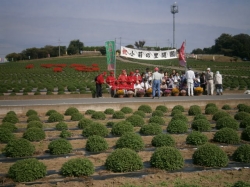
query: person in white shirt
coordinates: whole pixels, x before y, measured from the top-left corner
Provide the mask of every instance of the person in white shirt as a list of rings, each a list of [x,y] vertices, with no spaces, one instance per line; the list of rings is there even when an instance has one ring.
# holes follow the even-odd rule
[[[156,71],[154,72],[152,77],[153,83],[152,88],[153,86],[153,90],[152,95],[153,95],[152,99],[154,99],[156,92],[157,90],[158,98],[159,100],[160,96],[160,86],[162,78],[164,75],[158,72],[159,70],[159,69],[157,66],[154,70]]]
[[[212,73],[210,68],[207,68],[207,73],[205,75],[206,80],[207,84],[207,95],[213,95],[214,86],[213,75],[213,71]]]
[[[216,71],[216,73],[214,77],[214,81],[217,93],[217,95],[223,95],[222,86],[222,76],[219,71]]]
[[[188,92],[188,96],[191,96],[189,95],[193,96],[193,87],[195,76],[194,71],[191,70],[191,67],[189,67],[188,70],[185,75],[187,82]]]
[[[134,95],[135,97],[138,90],[142,90],[143,89],[139,81],[138,79],[134,85],[134,91],[135,91]]]
[[[145,77],[141,83],[142,88],[146,91],[147,89],[148,91],[149,86],[148,82],[146,78]]]

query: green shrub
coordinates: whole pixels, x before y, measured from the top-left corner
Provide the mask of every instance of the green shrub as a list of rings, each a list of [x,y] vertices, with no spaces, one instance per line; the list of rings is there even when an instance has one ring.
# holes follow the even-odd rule
[[[110,127],[114,127],[112,126],[116,123],[112,121],[108,121],[110,122],[107,122],[106,126]]]
[[[240,127],[243,128],[247,128],[245,127],[250,126],[250,116],[245,118],[240,122]]]
[[[8,173],[8,177],[12,179],[16,182],[28,182],[33,181],[37,179],[45,177],[47,173],[46,167],[44,163],[38,161],[37,159],[33,158],[28,158],[30,159],[19,160],[14,163],[9,169]]]
[[[158,116],[154,116],[149,119],[149,123],[156,123],[160,125],[165,125],[165,122],[163,118]]]
[[[7,114],[2,120],[2,122],[7,122],[15,124],[19,122],[19,120],[17,116],[13,114]]]
[[[51,141],[49,145],[48,144],[48,148],[51,154],[56,155],[66,154],[71,152],[72,150],[72,146],[68,140],[60,138],[61,139],[58,139]]]
[[[27,130],[29,128],[33,128],[33,127],[37,128],[41,128],[42,130],[43,126],[43,123],[40,121],[30,121],[27,125]]]
[[[32,115],[38,115],[37,111],[36,111],[32,109],[28,110],[26,113],[27,118],[28,117]]]
[[[7,129],[12,132],[18,129],[17,128],[15,125],[15,124],[8,122],[4,122],[0,125],[0,129],[4,128]]]
[[[134,127],[140,127],[144,125],[145,124],[144,120],[141,116],[137,115],[133,115],[128,117],[127,117],[126,121],[131,123]]]
[[[114,135],[120,136],[128,132],[132,132],[134,131],[133,127],[134,127],[130,122],[126,121],[121,121],[119,122],[114,124],[112,127],[111,133]]]
[[[8,114],[15,115],[16,115],[15,111],[9,111],[8,113],[7,111],[7,116]]]
[[[205,107],[206,110],[208,107],[213,107],[217,108],[216,104],[214,103],[207,103]]]
[[[69,107],[65,112],[64,115],[69,116],[70,116],[75,113],[79,113],[79,110],[77,108],[73,107]]]
[[[168,134],[165,134],[161,133],[163,134],[159,134],[155,136],[154,136],[151,142],[152,146],[158,147],[167,146],[174,147],[175,145],[175,141],[173,137]]]
[[[158,105],[155,110],[159,110],[163,112],[164,113],[165,113],[169,110],[168,109],[166,106],[162,105]]]
[[[194,121],[193,121],[191,125],[191,128],[197,131],[201,131],[202,132],[211,130],[211,126],[209,121],[205,119],[198,119]]]
[[[186,115],[182,114],[175,114],[171,119],[171,121],[176,120],[181,120],[185,122],[188,122],[188,117],[187,119]]]
[[[32,115],[28,116],[27,120],[27,124],[28,123],[32,121],[41,121],[39,117],[40,116],[38,116],[34,114],[35,115]]]
[[[243,120],[248,117],[250,116],[250,114],[246,112],[238,112],[234,115],[234,119],[239,120]]]
[[[186,141],[187,144],[196,145],[202,145],[208,142],[208,140],[207,136],[198,131],[193,131],[187,136]]]
[[[49,110],[48,110],[45,115],[48,116],[49,116],[53,113],[56,113],[57,111],[53,109]]]
[[[222,109],[225,110],[231,110],[231,107],[228,105],[226,104],[222,106]]]
[[[193,157],[193,163],[197,165],[208,167],[224,167],[228,165],[229,160],[226,153],[219,147],[216,145],[208,143],[205,144],[200,146],[194,153],[192,157]]]
[[[249,144],[246,144],[242,145],[236,149],[232,156],[233,160],[239,162],[250,163],[250,146]]]
[[[140,133],[144,135],[156,135],[162,133],[162,129],[161,126],[156,123],[150,123],[147,125],[143,125],[140,130]]]
[[[145,146],[141,136],[138,134],[131,132],[123,134],[117,141],[116,144],[116,148],[128,148],[133,150],[138,151],[142,150]]]
[[[245,104],[240,104],[238,108],[238,112],[245,112],[250,113],[250,106],[249,106]]]
[[[114,109],[110,108],[106,108],[108,109],[105,109],[104,113],[108,115],[110,115],[114,114],[115,110],[114,112]]]
[[[187,123],[185,121],[179,120],[172,120],[174,121],[170,121],[168,125],[166,130],[168,130],[166,131],[172,134],[175,133],[183,133],[187,132],[188,128]]]
[[[53,113],[49,116],[48,121],[49,122],[59,122],[64,120],[64,115],[63,115],[59,113]]]
[[[133,112],[132,108],[128,107],[122,107],[120,111],[121,111],[125,114],[131,114]]]
[[[120,111],[118,111],[114,112],[114,114],[112,116],[113,119],[124,119],[125,118],[125,114],[124,113]]]
[[[231,128],[225,128],[227,127],[223,128],[218,131],[214,134],[214,136],[213,140],[217,142],[225,143],[230,144],[236,144],[240,142],[240,138],[235,130]]]
[[[218,113],[218,108],[216,107],[210,106],[212,107],[207,107],[205,110],[205,114],[210,115],[212,115],[216,113],[217,111]]]
[[[153,154],[150,159],[150,162],[151,166],[156,168],[163,169],[169,171],[177,170],[183,168],[184,166],[184,160],[179,150],[173,147],[167,147],[163,146],[165,147],[160,147],[156,149],[156,150]]]
[[[220,129],[225,127],[235,129],[233,130],[238,130],[239,126],[239,124],[236,120],[231,117],[225,116],[227,117],[223,117],[217,120],[216,123],[216,128],[219,129]]]
[[[45,134],[44,130],[41,129],[41,128],[31,127],[33,128],[29,128],[24,132],[23,137],[24,138],[30,141],[39,141],[45,139]]]
[[[56,129],[59,130],[67,130],[68,128],[68,124],[62,121],[56,124]]]
[[[4,152],[7,157],[19,157],[32,156],[35,151],[35,147],[27,140],[22,138],[20,139],[14,139],[8,142],[8,143],[4,149]]]
[[[87,126],[93,124],[94,123],[91,119],[83,118],[78,122],[78,128],[83,129]]]
[[[172,110],[172,111],[176,109],[181,110],[179,111],[184,112],[184,107],[181,105],[177,105],[173,107]]]
[[[195,115],[193,120],[196,121],[194,120],[202,119],[207,120],[207,117],[206,116],[202,114],[197,114],[199,115]]]
[[[147,105],[142,105],[137,108],[139,109],[137,110],[142,111],[146,113],[152,113],[152,109],[151,106]]]
[[[227,117],[226,116],[230,117],[230,114],[224,111],[219,111],[217,112],[213,115],[212,120],[218,121],[217,120],[223,117]]]
[[[82,134],[83,136],[88,137],[94,135],[100,135],[98,136],[106,137],[109,133],[109,132],[106,126],[103,125],[99,123],[94,122],[90,125],[88,125],[83,129]]]
[[[137,115],[138,115],[144,118],[146,117],[146,115],[144,111],[138,110],[140,111],[136,111],[132,114]]]
[[[0,142],[5,143],[7,143],[15,138],[15,137],[11,130],[7,128],[2,128],[1,126],[0,131]]]
[[[190,107],[188,111],[188,114],[192,116],[199,114],[201,114],[202,113],[201,108],[197,105],[194,105],[190,106]]]
[[[159,110],[156,110],[152,112],[152,116],[156,116],[163,117],[164,115],[164,113],[163,112]]]
[[[108,149],[108,144],[106,140],[102,137],[101,136],[93,135],[94,136],[90,136],[87,141],[86,144],[86,150],[92,152],[99,152],[104,151]]]
[[[96,112],[92,114],[91,118],[94,119],[101,120],[105,120],[106,119],[106,115],[102,112]]]
[[[238,181],[235,183],[234,184],[232,187],[250,187],[250,183],[248,182],[242,181]]]
[[[182,114],[182,111],[178,109],[175,109],[171,111],[171,116],[180,115]]]
[[[74,121],[78,121],[82,119],[84,117],[83,114],[79,113],[73,113],[71,116],[71,120]]]
[[[117,149],[108,156],[105,163],[105,166],[107,170],[111,170],[113,172],[129,172],[139,170],[143,168],[143,165],[142,160],[136,152],[130,149],[124,148],[122,149]]]
[[[69,160],[62,165],[61,172],[63,176],[67,176],[71,177],[73,176],[75,177],[88,176],[92,175],[94,172],[94,166],[92,162],[87,158],[74,158]]]
[[[241,139],[246,141],[250,141],[250,126],[248,126],[242,131],[241,135]]]
[[[67,138],[72,136],[72,133],[70,131],[66,130],[63,129],[60,134],[59,137],[63,138]]]
[[[91,115],[97,111],[93,110],[90,109],[86,111],[85,114],[87,115]]]

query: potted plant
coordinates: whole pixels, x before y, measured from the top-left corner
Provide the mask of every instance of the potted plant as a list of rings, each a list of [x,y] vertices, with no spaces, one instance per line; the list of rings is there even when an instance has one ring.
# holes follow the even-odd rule
[[[116,93],[119,98],[125,97],[124,96],[125,93],[124,90],[120,90],[122,89],[118,90],[117,91]]]
[[[133,97],[134,93],[134,91],[130,90],[128,91],[127,92],[127,97]]]
[[[146,91],[146,93],[148,97],[152,97],[152,88],[148,88]]]
[[[194,88],[194,94],[199,96],[200,95],[203,93],[203,88],[201,87],[198,87]]]
[[[181,96],[186,96],[186,90],[181,90],[180,93]]]
[[[167,88],[164,92],[164,96],[170,96],[172,91],[168,89]]]
[[[144,97],[145,93],[145,90],[143,89],[139,89],[141,90],[137,90],[136,95],[139,97]]]
[[[178,96],[180,91],[179,90],[178,88],[173,88],[172,91],[172,95],[174,96]]]

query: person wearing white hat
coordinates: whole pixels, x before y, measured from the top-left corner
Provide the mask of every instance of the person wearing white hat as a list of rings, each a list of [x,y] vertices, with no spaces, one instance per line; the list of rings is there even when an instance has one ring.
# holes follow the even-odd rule
[[[213,75],[213,71],[212,73],[210,68],[207,68],[207,71],[205,75],[206,79],[207,87],[207,95],[213,95],[214,86]]]
[[[188,70],[185,75],[187,82],[188,92],[188,96],[193,96],[193,92],[194,82],[195,76],[194,72],[191,68],[190,66],[188,69]]]
[[[216,71],[216,73],[214,77],[214,81],[217,93],[217,95],[223,95],[222,86],[222,76],[219,71]]]

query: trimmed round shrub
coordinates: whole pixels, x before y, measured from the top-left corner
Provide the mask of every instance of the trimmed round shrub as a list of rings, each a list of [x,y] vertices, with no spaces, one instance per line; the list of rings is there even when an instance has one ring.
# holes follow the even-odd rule
[[[49,116],[53,113],[56,113],[57,111],[53,109],[49,110],[48,110],[45,115],[48,116]]]
[[[240,138],[235,130],[231,128],[223,128],[221,129],[214,134],[214,136],[213,140],[217,142],[231,144],[236,144],[240,142]]]
[[[250,141],[250,126],[248,126],[242,131],[241,135],[241,139],[246,141]]]
[[[164,113],[163,112],[159,110],[156,110],[152,112],[152,116],[156,116],[163,117],[164,115]]]
[[[240,127],[243,128],[247,128],[245,127],[250,126],[250,116],[245,118],[240,122]]]
[[[39,117],[40,116],[38,116],[34,114],[35,115],[32,115],[28,116],[27,120],[27,124],[28,123],[32,121],[41,121]]]
[[[155,136],[154,136],[151,142],[152,146],[157,147],[167,146],[174,147],[175,145],[175,141],[173,137],[168,134],[164,134],[162,133],[163,134],[159,134]]]
[[[7,143],[15,138],[15,137],[11,130],[6,128],[0,128],[0,142],[5,143]]]
[[[194,121],[199,119],[203,119],[207,120],[207,117],[206,116],[202,114],[197,114],[199,115],[195,115],[193,121],[194,119]]]
[[[89,125],[93,124],[94,123],[91,119],[83,118],[78,122],[78,128],[83,129]]]
[[[156,123],[150,123],[147,125],[143,125],[140,130],[140,133],[144,135],[156,135],[162,133],[162,129],[161,126]]]
[[[66,130],[62,130],[59,136],[59,137],[63,138],[67,138],[72,136],[72,133],[70,131]]]
[[[149,119],[149,123],[156,123],[160,125],[165,125],[165,122],[163,118],[158,116],[154,116]]]
[[[104,113],[108,115],[110,115],[114,114],[115,110],[114,112],[114,109],[110,108],[106,108],[108,109],[105,109]]]
[[[14,163],[9,169],[8,173],[8,177],[12,179],[16,182],[30,182],[35,180],[41,178],[45,177],[47,173],[47,169],[45,164],[41,162],[40,162],[35,158],[28,158],[30,159],[19,160]]]
[[[107,170],[111,170],[113,172],[129,172],[139,170],[143,168],[143,164],[142,160],[138,154],[134,151],[130,149],[126,148],[122,148],[124,149],[117,149],[108,156],[105,163],[105,166]]]
[[[102,112],[96,112],[92,114],[91,117],[93,119],[101,120],[105,120],[106,119],[106,115]]]
[[[134,127],[140,127],[144,125],[145,124],[144,120],[141,116],[137,115],[133,115],[128,117],[127,116],[126,121],[131,123]]]
[[[230,117],[230,114],[225,111],[219,111],[217,112],[213,115],[212,120],[218,121],[217,120],[223,117],[227,117],[226,116]]]
[[[71,115],[71,120],[74,121],[78,121],[82,119],[84,117],[83,114],[79,113],[75,113]]]
[[[174,121],[170,121],[168,125],[166,130],[168,130],[166,131],[172,134],[175,133],[177,134],[180,133],[186,133],[188,129],[188,126],[186,122],[181,120],[172,120]]]
[[[17,116],[13,114],[7,114],[2,120],[2,122],[7,122],[15,124],[19,122],[19,120]]]
[[[205,114],[210,115],[212,115],[216,113],[217,111],[218,113],[218,108],[217,107],[209,106],[211,107],[207,107],[205,110]]]
[[[7,112],[7,116],[9,114],[16,115],[15,111],[11,111]]]
[[[144,118],[146,117],[146,115],[144,111],[139,110],[137,111],[136,111],[132,114],[137,115],[138,115]]]
[[[156,168],[163,169],[169,171],[177,170],[183,168],[184,166],[184,160],[179,150],[173,147],[167,147],[163,146],[165,147],[160,147],[156,149],[156,150],[153,154],[150,159],[150,162],[151,166]]]
[[[234,115],[234,119],[239,120],[243,120],[248,117],[250,116],[250,114],[246,112],[240,111],[242,112],[238,112]]]
[[[30,121],[27,125],[27,130],[29,128],[33,128],[33,127],[37,128],[41,128],[42,130],[43,126],[43,123],[40,121]]]
[[[107,122],[106,126],[110,127],[114,127],[112,126],[116,123],[112,121],[108,121],[110,122]]]
[[[34,145],[31,144],[31,142],[25,139],[21,138],[22,139],[14,139],[8,142],[8,143],[4,149],[5,156],[8,157],[19,157],[32,156],[35,151],[35,149]]]
[[[250,106],[249,106],[245,104],[239,104],[238,106],[237,104],[238,112],[245,112],[250,113]]]
[[[234,184],[232,187],[250,187],[250,183],[248,182],[242,181],[238,181],[235,183]]]
[[[63,115],[59,113],[53,113],[49,116],[48,121],[49,122],[59,122],[64,120],[64,115]]]
[[[132,132],[135,130],[133,129],[134,127],[130,122],[126,121],[121,121],[117,123],[115,123],[112,127],[111,134],[118,136],[120,136],[128,132]]]
[[[208,140],[207,136],[198,131],[193,131],[187,136],[186,141],[187,144],[196,145],[196,146],[198,145],[202,145],[208,142]]]
[[[61,170],[61,174],[64,176],[72,177],[72,176],[76,177],[85,176],[89,176],[93,174],[95,170],[94,171],[94,166],[92,162],[87,158],[74,158],[69,160],[63,164]]]
[[[171,116],[180,115],[182,114],[182,111],[178,109],[175,109],[171,111]]]
[[[91,115],[97,111],[93,110],[90,109],[86,111],[85,114],[87,115]]]
[[[216,121],[216,129],[221,129],[225,127],[235,129],[233,130],[238,130],[239,128],[239,124],[236,120],[231,117],[223,117],[219,119]]]
[[[114,112],[114,114],[112,116],[113,119],[124,119],[125,118],[125,114],[124,113],[120,111],[118,111]]]
[[[27,118],[28,117],[32,115],[38,115],[37,111],[36,111],[32,109],[28,110],[26,113]]]
[[[136,151],[140,151],[140,150],[144,149],[145,146],[141,136],[138,134],[131,132],[123,134],[117,141],[116,144],[116,148],[128,148]]]
[[[248,144],[244,144],[237,148],[233,154],[232,157],[234,161],[246,163],[250,163],[250,145]]]
[[[147,105],[142,105],[138,107],[138,110],[144,111],[146,113],[152,113],[152,109],[151,106]]]
[[[206,144],[200,146],[194,153],[192,157],[193,158],[193,162],[196,166],[197,165],[208,167],[224,167],[228,165],[229,160],[227,155],[221,148],[216,145],[210,143],[206,143]]]
[[[69,107],[65,112],[64,115],[69,116],[70,116],[75,113],[79,113],[79,110],[77,108],[73,107]]]
[[[192,107],[191,105],[188,111],[188,115],[194,116],[195,115],[203,113],[202,112],[200,106],[196,105],[192,105]]]
[[[128,107],[125,107],[121,108],[120,112],[121,111],[125,114],[131,114],[133,112],[132,108]]]
[[[209,121],[206,119],[198,119],[194,121],[193,121],[191,125],[191,128],[197,131],[202,131],[200,132],[207,131],[211,130],[211,126]]]
[[[41,129],[41,128],[31,127],[33,128],[28,128],[23,134],[23,138],[24,138],[30,141],[39,141],[45,139],[45,134],[44,130]]]
[[[99,123],[94,122],[90,125],[88,125],[83,129],[82,134],[83,136],[88,137],[94,135],[100,135],[98,136],[106,137],[109,133],[109,132],[106,126],[103,125]]]
[[[164,113],[165,113],[169,110],[168,109],[166,106],[162,105],[158,105],[155,110],[159,110],[163,112]]]
[[[7,129],[12,132],[18,129],[17,128],[15,125],[15,124],[8,122],[4,122],[0,125],[0,129],[4,129],[3,128]]]
[[[172,110],[172,111],[176,109],[181,110],[179,111],[184,112],[184,107],[181,105],[177,105],[173,107]]]
[[[222,109],[225,110],[231,110],[231,109],[230,105],[225,104],[225,105],[222,106]]]
[[[185,122],[188,122],[188,117],[187,119],[186,115],[182,114],[178,114],[174,115],[171,119],[171,121],[176,120],[181,120]]]
[[[206,110],[208,107],[213,107],[217,108],[216,104],[214,103],[207,103],[205,107]]]
[[[87,141],[86,144],[86,150],[92,152],[99,152],[104,151],[108,149],[108,144],[106,140],[102,137],[101,136],[93,135],[94,136],[90,136]]]
[[[68,128],[68,124],[62,121],[56,124],[56,130],[67,130]]]
[[[72,146],[68,140],[60,138],[61,139],[58,139],[51,141],[49,145],[48,144],[48,148],[51,154],[56,155],[66,154],[71,152],[72,150]]]

